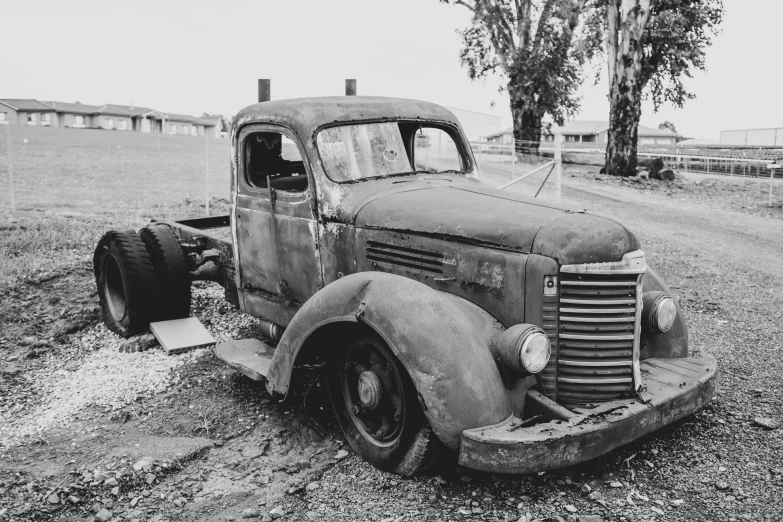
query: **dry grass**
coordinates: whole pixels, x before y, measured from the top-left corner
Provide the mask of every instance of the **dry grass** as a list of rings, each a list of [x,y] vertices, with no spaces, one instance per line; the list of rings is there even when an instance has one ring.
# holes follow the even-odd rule
[[[133,133],[90,130],[63,129],[34,127],[11,126],[12,139],[10,159],[13,172],[16,210],[12,212],[5,139],[0,140],[0,251],[0,289],[45,270],[65,268],[89,255],[101,234],[110,229],[138,229],[154,217],[169,217],[205,214],[204,203],[208,189],[211,202],[224,210],[229,191],[229,144],[227,139],[210,139],[208,155],[204,137],[160,136]],[[209,179],[206,174],[207,157],[209,164]]]

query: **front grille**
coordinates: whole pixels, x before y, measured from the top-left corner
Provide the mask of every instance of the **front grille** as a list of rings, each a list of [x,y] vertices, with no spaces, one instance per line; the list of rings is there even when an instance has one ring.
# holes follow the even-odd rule
[[[601,273],[591,273],[587,271],[576,273],[561,272],[559,300],[556,393],[557,402],[576,405],[588,403],[608,401],[632,396],[634,392],[634,370],[638,360],[638,341],[641,306],[641,273],[611,273],[607,270],[595,270]]]

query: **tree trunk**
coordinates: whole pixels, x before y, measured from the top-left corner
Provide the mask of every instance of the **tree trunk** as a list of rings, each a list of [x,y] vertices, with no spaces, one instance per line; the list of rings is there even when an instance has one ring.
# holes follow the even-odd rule
[[[610,105],[609,127],[606,154],[606,170],[610,175],[631,176],[636,175],[636,158],[638,126],[641,114],[641,97],[643,85],[640,77],[644,28],[649,17],[650,7],[650,0],[610,0],[609,13],[609,37]]]
[[[517,142],[522,141],[531,143],[525,143],[524,147],[528,149],[533,149],[537,151],[540,145],[542,126],[542,117],[537,110],[528,103],[521,99],[511,99],[511,108],[513,120],[513,126],[514,140]]]

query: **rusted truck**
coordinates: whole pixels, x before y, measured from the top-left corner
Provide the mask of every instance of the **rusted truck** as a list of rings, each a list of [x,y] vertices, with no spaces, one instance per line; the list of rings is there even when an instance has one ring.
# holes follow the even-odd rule
[[[214,355],[249,378],[263,381],[268,392],[279,399],[300,400],[317,380],[327,387],[336,418],[355,452],[380,469],[408,475],[421,471],[448,452],[467,468],[504,473],[526,473],[565,467],[596,457],[696,411],[710,401],[716,390],[717,365],[713,357],[689,357],[687,326],[674,294],[647,263],[638,238],[618,222],[483,185],[468,141],[454,113],[436,104],[400,99],[349,96],[259,102],[244,109],[235,117],[231,134],[231,214],[153,223],[138,232],[108,232],[95,249],[95,273],[106,326],[125,337],[148,329],[148,322],[188,316],[193,279],[215,280],[225,288],[226,299],[260,321],[265,337],[217,344]],[[434,153],[446,142],[451,154]]]

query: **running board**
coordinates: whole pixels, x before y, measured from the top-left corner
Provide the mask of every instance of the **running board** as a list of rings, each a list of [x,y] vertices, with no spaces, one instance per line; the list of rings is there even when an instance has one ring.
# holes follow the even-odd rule
[[[254,339],[242,339],[229,341],[220,343],[215,346],[215,354],[222,362],[250,378],[254,380],[261,381],[265,380],[267,374],[272,361],[275,349],[260,340]]]

